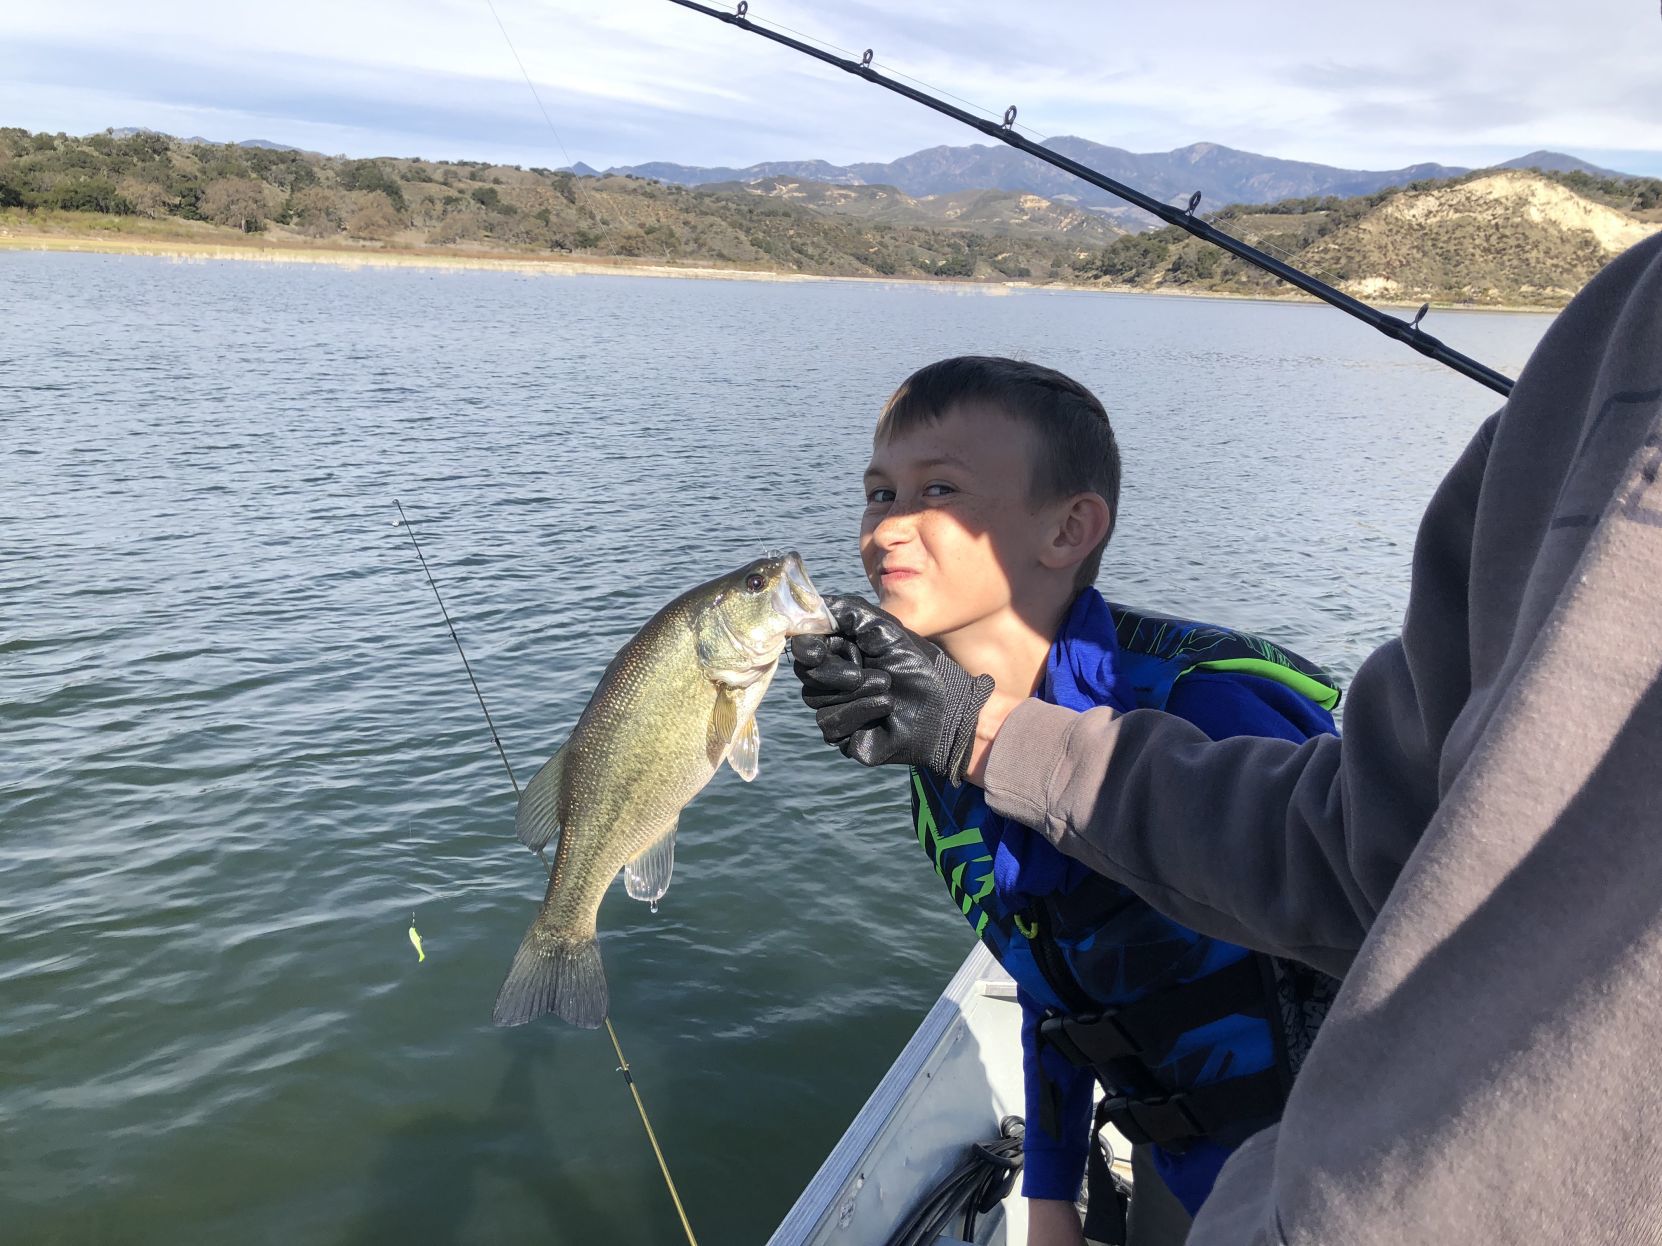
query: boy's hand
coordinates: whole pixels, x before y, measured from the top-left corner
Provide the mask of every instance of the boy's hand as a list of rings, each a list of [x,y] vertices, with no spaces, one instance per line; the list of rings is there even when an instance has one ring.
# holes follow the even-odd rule
[[[954,783],[962,783],[974,741],[977,717],[993,690],[993,680],[985,675],[972,677],[935,645],[907,630],[897,619],[856,596],[830,596],[824,599],[839,630],[829,637],[801,636],[792,638],[793,669],[803,684],[803,700],[813,709],[825,740],[864,765],[907,764],[929,768]]]

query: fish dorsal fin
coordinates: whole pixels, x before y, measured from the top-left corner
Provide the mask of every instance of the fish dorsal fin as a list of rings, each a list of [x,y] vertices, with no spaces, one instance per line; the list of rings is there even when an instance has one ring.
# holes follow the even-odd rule
[[[754,780],[759,770],[760,735],[755,715],[753,713],[740,728],[733,740],[728,761],[733,770],[746,782]]]
[[[569,741],[543,765],[520,795],[516,815],[516,833],[521,842],[534,851],[540,851],[560,830],[560,805],[563,786],[564,755],[569,745]]]
[[[736,691],[716,684],[716,694],[707,731],[707,755],[712,766],[718,767],[726,757],[738,729],[739,695]]]
[[[626,892],[633,899],[654,903],[668,891],[673,870],[676,824],[672,824],[668,831],[626,863],[624,868]]]

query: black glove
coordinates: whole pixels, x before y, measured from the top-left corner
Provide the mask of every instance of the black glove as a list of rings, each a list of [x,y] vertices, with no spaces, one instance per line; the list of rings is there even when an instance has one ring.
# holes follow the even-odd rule
[[[803,685],[803,700],[815,713],[824,739],[864,765],[903,764],[926,767],[954,783],[962,783],[973,742],[976,722],[995,685],[990,675],[972,677],[937,646],[911,632],[890,615],[858,597],[829,596],[825,600],[838,630],[832,636],[799,636],[792,638],[793,668]]]

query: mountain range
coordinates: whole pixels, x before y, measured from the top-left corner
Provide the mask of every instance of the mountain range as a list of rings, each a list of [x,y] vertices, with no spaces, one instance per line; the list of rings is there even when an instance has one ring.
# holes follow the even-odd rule
[[[465,161],[320,156],[262,141],[213,145],[146,134],[46,135],[0,126],[0,221],[8,235],[107,232],[154,239],[358,251],[381,249],[476,256],[589,257],[735,271],[1048,283],[1271,296],[1284,292],[1273,279],[1170,226],[1130,233],[1066,182],[1050,196],[1028,188],[1050,169],[997,147],[936,148],[887,165],[771,164],[742,169],[692,170],[650,166],[595,176]],[[1662,228],[1662,179],[1611,174],[1559,153],[1537,152],[1473,173],[1430,164],[1377,173],[1278,160],[1203,144],[1153,157],[1072,141],[1070,153],[1179,200],[1188,186],[1211,187],[1216,197],[1202,212],[1233,237],[1275,252],[1360,298],[1556,307],[1612,256]],[[725,177],[689,186],[648,173]],[[1027,184],[1012,190],[976,185],[1006,179]],[[913,194],[892,183],[947,188]],[[888,184],[853,181],[861,175],[888,178]]]
[[[1002,144],[939,145],[890,161],[838,165],[819,159],[762,162],[741,168],[695,166],[659,161],[599,170],[580,161],[568,169],[578,176],[624,175],[691,187],[721,184],[808,182],[831,186],[888,186],[915,198],[978,190],[1022,191],[1106,215],[1121,227],[1135,232],[1159,224],[1152,217],[1034,157]],[[1044,146],[1164,201],[1183,205],[1197,189],[1202,195],[1202,212],[1231,204],[1267,204],[1292,199],[1330,196],[1348,198],[1420,181],[1448,179],[1472,172],[1468,167],[1426,162],[1389,170],[1358,170],[1262,155],[1203,141],[1166,152],[1137,153],[1068,135],[1045,141]],[[1604,179],[1628,177],[1565,153],[1539,150],[1491,166],[1500,169],[1535,169],[1547,172],[1581,172]],[[298,149],[261,138],[234,143],[237,147],[290,152]],[[153,131],[130,127],[108,131],[116,139]],[[179,142],[207,145],[213,141],[194,135]]]
[[[658,162],[611,168],[607,172],[690,186],[792,179],[839,185],[887,185],[915,197],[978,189],[1023,191],[1102,212],[1133,231],[1156,223],[1148,215],[1046,163],[1006,145],[935,146],[887,163],[865,162],[839,166],[820,160],[766,162],[742,168],[700,167]],[[1384,171],[1355,170],[1261,155],[1203,142],[1161,153],[1136,153],[1075,137],[1062,137],[1046,141],[1048,148],[1167,202],[1182,205],[1195,190],[1202,192],[1203,211],[1231,204],[1263,204],[1308,197],[1352,197],[1418,181],[1457,177],[1472,171],[1465,167],[1425,163]],[[1537,151],[1501,163],[1498,168],[1532,168],[1554,172],[1581,171],[1597,177],[1626,177],[1561,152]],[[596,172],[579,164],[572,171],[583,174]]]

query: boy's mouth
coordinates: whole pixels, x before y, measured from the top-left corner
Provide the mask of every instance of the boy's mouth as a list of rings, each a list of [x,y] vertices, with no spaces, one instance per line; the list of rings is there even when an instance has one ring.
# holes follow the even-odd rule
[[[895,567],[880,567],[879,572],[879,582],[884,587],[890,587],[915,577],[918,573],[915,569]]]

